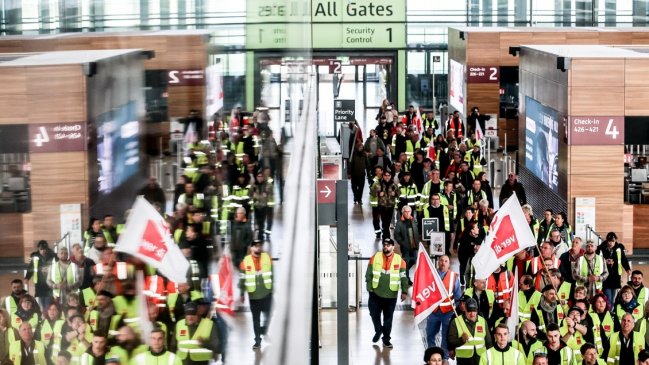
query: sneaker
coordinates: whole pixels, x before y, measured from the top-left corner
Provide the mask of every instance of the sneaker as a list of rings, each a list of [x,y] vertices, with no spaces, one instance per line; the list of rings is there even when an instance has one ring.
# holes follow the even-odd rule
[[[384,341],[383,344],[384,347],[387,348],[391,348],[389,349],[393,348],[393,346],[390,342],[389,339],[388,341]]]
[[[252,347],[253,350],[257,350],[261,348],[261,342],[259,341],[255,341],[254,345]]]
[[[374,343],[378,342],[381,336],[381,332],[376,332],[373,338],[372,337],[372,342]]]

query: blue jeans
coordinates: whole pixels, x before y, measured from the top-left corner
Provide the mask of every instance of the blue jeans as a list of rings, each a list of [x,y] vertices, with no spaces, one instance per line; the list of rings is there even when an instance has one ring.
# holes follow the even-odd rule
[[[435,312],[430,315],[427,319],[426,332],[427,343],[427,347],[436,346],[435,342],[435,338],[441,327],[441,342],[440,346],[444,351],[444,359],[448,360],[449,357],[447,347],[447,336],[450,323],[452,317],[454,313],[453,311],[443,314],[440,312]]]
[[[611,311],[615,311],[615,298],[616,294],[619,289],[607,288],[603,288],[603,292],[604,294],[607,298],[611,307]]]

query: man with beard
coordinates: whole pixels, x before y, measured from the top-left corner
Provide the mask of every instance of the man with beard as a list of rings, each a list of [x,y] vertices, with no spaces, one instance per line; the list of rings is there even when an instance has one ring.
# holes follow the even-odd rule
[[[631,280],[627,283],[634,291],[636,298],[639,303],[645,304],[648,299],[649,301],[649,289],[643,285],[643,273],[638,270],[633,270],[631,274]]]
[[[451,220],[449,211],[447,207],[441,204],[441,199],[438,194],[430,195],[429,204],[425,205],[423,210],[424,218],[438,218],[438,232],[445,232],[445,254],[450,256],[451,238],[450,225]]]
[[[132,326],[135,328],[139,328],[139,323],[141,319],[139,316],[139,301],[141,300],[136,294],[135,284],[131,281],[126,281],[123,285],[123,294],[116,296],[113,300],[113,305],[114,303],[116,313],[120,315],[125,324]]]
[[[564,317],[564,312],[562,306],[558,304],[556,290],[550,283],[542,289],[542,297],[536,310],[531,313],[531,321],[538,324],[539,338],[544,340],[546,337],[546,327],[550,324],[558,324]]]
[[[546,209],[544,212],[544,219],[540,221],[537,242],[539,244],[545,241],[550,229],[554,224],[553,213],[552,209]]]
[[[527,357],[526,365],[532,365],[535,354],[543,352],[543,343],[537,339],[537,330],[536,326],[533,322],[526,320],[521,324],[517,338],[519,340],[512,340],[512,347],[516,348]]]
[[[4,298],[2,304],[4,309],[6,310],[8,314],[12,314],[16,312],[21,296],[26,293],[23,286],[23,281],[19,279],[15,279],[11,281],[11,294]]]
[[[454,304],[460,301],[461,293],[460,284],[457,272],[450,271],[450,260],[448,256],[444,255],[437,260],[438,272],[441,280],[448,293],[448,297],[428,316],[426,327],[426,336],[428,348],[436,343],[436,337],[441,327],[441,347],[447,350],[447,340],[449,324],[452,318]],[[448,360],[449,356],[446,351],[443,359]]]
[[[141,343],[139,338],[136,334],[131,326],[123,325],[125,326],[120,327],[113,343],[110,348],[110,357],[118,358],[122,364],[129,363],[135,357],[140,354],[145,352],[147,348],[144,344]]]
[[[475,300],[478,306],[478,314],[483,318],[488,321],[491,316],[493,309],[495,301],[495,296],[494,292],[486,287],[486,279],[474,279],[472,287],[467,288],[464,295]]]
[[[508,343],[509,333],[507,325],[502,323],[495,328],[495,345],[482,354],[479,363],[481,365],[525,365],[525,355]]]
[[[579,258],[574,273],[574,277],[578,286],[582,286],[586,288],[587,292],[587,297],[592,298],[596,294],[602,290],[603,283],[609,275],[607,265],[606,265],[602,256],[596,253],[596,245],[592,240],[588,240],[586,244],[586,249],[584,255]],[[643,274],[638,271],[641,275]]]
[[[174,333],[174,341],[177,347],[176,355],[181,359],[184,365],[206,365],[215,358],[216,353],[220,347],[220,339],[217,327],[213,323],[210,319],[198,317],[198,306],[195,302],[191,302],[185,305],[185,318],[179,321],[176,325]]]
[[[492,344],[490,333],[486,321],[482,316],[478,315],[478,303],[472,298],[468,298],[465,302],[465,313],[451,321],[449,328],[447,344],[448,342],[449,350],[454,352],[458,365],[478,365],[481,356]]]
[[[95,302],[96,308],[87,313],[87,321],[93,333],[100,333],[106,335],[116,332],[119,327],[121,320],[121,316],[116,313],[112,300],[113,296],[109,291],[102,290],[97,293]]]
[[[386,348],[392,348],[393,346],[390,341],[391,337],[392,321],[399,291],[401,288],[401,299],[403,302],[407,298],[408,282],[406,276],[406,264],[399,254],[394,253],[394,242],[389,238],[385,238],[383,242],[383,248],[381,252],[377,252],[370,260],[366,271],[365,278],[369,294],[368,306],[375,333],[371,341],[375,343],[383,336],[383,346]],[[383,324],[381,321],[381,313],[383,316]]]
[[[559,326],[555,323],[551,323],[547,325],[546,332],[547,341],[545,343],[545,348],[543,349],[548,358],[548,364],[575,364],[575,357],[573,352],[561,338]]]
[[[31,253],[25,276],[25,280],[32,279],[35,288],[34,295],[41,307],[46,308],[53,296],[52,290],[47,283],[47,277],[50,270],[51,263],[56,259],[56,255],[49,247],[47,241],[42,240],[38,242],[37,250]]]

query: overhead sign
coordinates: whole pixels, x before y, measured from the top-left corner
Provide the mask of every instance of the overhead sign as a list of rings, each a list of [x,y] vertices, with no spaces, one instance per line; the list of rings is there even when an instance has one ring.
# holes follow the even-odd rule
[[[387,57],[354,57],[350,58],[350,64],[353,65],[365,65],[372,64],[389,65],[393,63],[393,58]]]
[[[87,149],[86,130],[86,122],[72,122],[70,123],[55,123],[33,124],[29,124],[29,153],[69,152],[74,151],[84,151]]]
[[[500,79],[499,66],[467,66],[467,83],[499,83]]]
[[[205,85],[205,71],[201,69],[192,69],[188,70],[169,70],[167,73],[168,78],[167,81],[169,86],[200,86]]]
[[[301,48],[307,47],[318,48],[385,48],[406,47],[406,0],[247,0],[246,5],[246,48],[251,49]]]
[[[427,241],[431,239],[433,233],[439,231],[439,223],[438,218],[423,218],[422,221],[422,240]]]
[[[355,120],[355,100],[334,100],[334,122],[350,122]]]
[[[569,130],[569,145],[620,145],[624,144],[624,117],[604,116],[588,117],[570,117]]]

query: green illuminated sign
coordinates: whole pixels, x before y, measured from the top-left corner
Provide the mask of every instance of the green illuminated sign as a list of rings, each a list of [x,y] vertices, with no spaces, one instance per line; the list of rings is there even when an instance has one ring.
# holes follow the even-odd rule
[[[319,48],[401,48],[406,46],[406,0],[247,0],[246,48],[251,49],[299,48],[308,47]]]

